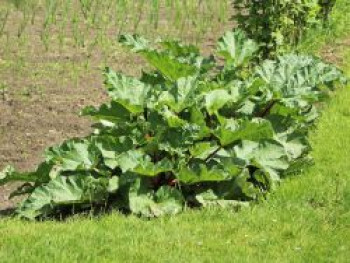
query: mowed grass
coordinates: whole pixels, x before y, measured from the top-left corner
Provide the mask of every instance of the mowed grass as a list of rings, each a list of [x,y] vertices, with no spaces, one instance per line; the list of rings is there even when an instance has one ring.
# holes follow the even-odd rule
[[[134,217],[127,217],[116,213],[98,218],[74,218],[64,222],[28,222],[11,219],[3,219],[0,224],[0,254],[1,262],[214,262],[348,262],[350,255],[350,192],[349,184],[350,158],[350,87],[338,89],[331,102],[326,108],[316,128],[312,133],[311,138],[314,149],[313,154],[316,164],[302,175],[285,180],[275,193],[270,195],[267,202],[236,212],[219,209],[210,209],[198,211],[187,211],[181,215],[147,221]]]
[[[267,201],[238,212],[229,211],[221,209],[191,210],[177,216],[146,221],[132,216],[127,217],[116,213],[98,218],[76,217],[64,222],[51,221],[39,222],[29,222],[5,218],[0,220],[0,262],[318,262],[349,262],[350,254],[350,138],[350,86],[338,90],[325,109],[320,120],[311,135],[315,165],[300,175],[286,179],[276,191],[268,197]],[[343,45],[337,52],[337,57],[344,57],[342,64],[350,77],[350,50],[342,51]]]

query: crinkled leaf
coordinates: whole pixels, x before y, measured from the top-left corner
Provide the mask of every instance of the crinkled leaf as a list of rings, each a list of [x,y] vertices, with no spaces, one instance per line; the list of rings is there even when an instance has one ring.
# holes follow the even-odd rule
[[[190,77],[186,78],[181,78],[176,81],[169,91],[164,91],[158,94],[156,105],[160,105],[156,108],[163,109],[164,104],[167,106],[176,113],[179,113],[186,108],[192,107],[195,102],[195,96],[198,90],[197,81],[195,77]]]
[[[279,180],[279,172],[286,170],[289,166],[287,154],[283,146],[279,143],[273,140],[264,140],[260,142],[242,141],[241,144],[234,147],[235,155],[238,160],[245,164],[245,166],[251,165],[260,168],[269,173],[270,173],[272,180],[277,181]]]
[[[179,116],[170,110],[166,107],[164,107],[160,112],[160,113],[167,123],[169,127],[173,127],[173,128],[177,127],[181,127],[185,125],[187,122],[179,117]]]
[[[193,125],[184,125],[184,126],[180,128],[172,128],[165,130],[158,142],[157,141],[159,150],[163,150],[169,152],[177,153],[180,154],[187,151],[189,146],[192,146],[197,140],[201,140],[206,137],[210,136],[210,130],[206,127],[201,126],[192,124]]]
[[[258,141],[262,139],[266,139],[274,137],[274,131],[272,126],[270,122],[266,120],[262,119],[256,119],[250,120],[244,120],[226,119],[222,119],[222,125],[217,128],[214,134],[220,141],[221,145],[225,146],[235,142],[239,140],[245,140]]]
[[[296,134],[292,134],[292,135],[287,136],[278,140],[284,147],[287,154],[289,158],[289,160],[293,160],[302,157],[309,149],[310,151],[310,145],[305,135]]]
[[[229,101],[230,101],[230,95],[226,90],[222,89],[218,89],[210,92],[205,95],[205,102],[206,108],[209,114],[213,114],[217,112],[220,109]]]
[[[154,191],[150,188],[148,183],[144,179],[140,178],[136,178],[132,183],[129,189],[128,196],[128,207],[133,214],[140,216],[149,217],[153,217],[155,216],[153,212],[153,210],[156,205],[154,201]]]
[[[338,81],[343,82],[342,74],[336,67],[328,65],[313,57],[290,54],[286,55],[280,56],[277,61],[273,61],[267,60],[257,67],[256,74],[268,84],[270,89],[273,91],[276,97],[282,97],[284,102],[299,108],[307,106],[313,102],[319,101],[326,95],[327,90],[333,88],[334,83]],[[324,89],[325,85],[328,89]]]
[[[149,41],[144,38],[140,36],[135,34],[133,35],[128,34],[124,34],[119,37],[119,43],[131,49],[131,51],[136,52],[145,51],[143,50],[148,50],[152,47],[149,46]]]
[[[149,86],[134,78],[125,76],[121,74],[115,72],[108,68],[107,67],[104,74],[105,76],[105,82],[108,92],[109,96],[115,101],[122,105],[126,109],[132,113],[143,113],[144,109],[150,87]]]
[[[82,175],[82,176],[77,175],[75,176],[60,176],[52,180],[48,183],[42,185],[36,188],[31,194],[19,207],[17,211],[20,217],[23,217],[29,219],[34,219],[39,216],[43,216],[50,215],[54,210],[56,208],[63,205],[80,204],[86,204],[100,202],[105,200],[107,191],[108,182],[105,178],[96,179],[91,176]]]
[[[193,123],[198,125],[202,127],[206,127],[206,121],[204,113],[202,112],[200,108],[195,105],[189,109],[190,117],[190,121]]]
[[[201,182],[219,181],[226,180],[231,177],[231,175],[224,171],[225,170],[221,167],[207,167],[206,163],[198,162],[193,162],[189,164],[187,165],[189,166],[182,166],[177,173],[176,176],[180,181],[181,182],[187,184],[191,184]]]
[[[204,206],[220,205],[221,202],[225,200],[228,201],[239,200],[243,200],[247,201],[250,200],[257,199],[261,192],[259,188],[254,185],[251,180],[251,176],[249,171],[247,168],[242,170],[239,174],[231,179],[217,182],[213,182],[209,184],[205,187],[196,192],[195,196],[195,200]],[[221,203],[223,204],[226,202]]]
[[[51,177],[56,177],[60,172],[71,171],[80,171],[91,170],[96,167],[99,162],[100,158],[100,153],[96,146],[87,139],[72,139],[74,140],[69,140],[59,146],[51,147],[45,152],[46,158],[46,162],[54,164],[57,171],[50,174]]]
[[[165,41],[161,41],[161,44],[163,48],[165,48],[166,51],[174,57],[191,57],[198,56],[200,55],[199,48],[193,45],[186,45],[180,42],[181,41],[172,40],[169,40]]]
[[[171,161],[165,158],[155,163],[151,162],[150,158],[146,158],[144,159],[139,161],[138,165],[133,169],[131,170],[136,173],[147,176],[155,176],[161,173],[165,172],[172,171],[173,167]]]
[[[266,193],[268,191],[275,189],[276,183],[278,180],[275,179],[273,173],[266,171],[265,171],[262,169],[258,169],[250,176],[255,179],[254,180],[256,185],[261,191],[262,193]]]
[[[171,81],[174,81],[180,78],[187,77],[194,75],[198,72],[197,66],[182,62],[177,59],[172,57],[166,53],[160,53],[156,51],[145,51],[141,53],[143,56],[151,65],[162,73],[164,77]]]
[[[236,200],[230,200],[224,199],[220,196],[217,195],[213,190],[214,189],[209,189],[205,191],[195,195],[195,197],[196,201],[204,207],[217,207],[228,208],[239,209],[245,207],[249,207],[249,203],[247,202],[240,201]]]
[[[244,169],[239,175],[231,180],[227,181],[221,182],[217,185],[215,189],[217,194],[219,194],[222,198],[227,199],[251,200],[257,199],[261,192],[251,181],[251,176],[248,169]]]
[[[98,121],[102,123],[103,125],[108,126],[113,126],[119,123],[126,122],[131,120],[131,116],[129,111],[120,104],[117,102],[113,101],[109,104],[102,104],[97,110],[95,107],[91,106],[86,107],[82,110],[81,114],[84,116],[91,116],[93,119]]]
[[[146,84],[153,85],[153,86],[160,85],[165,85],[166,81],[166,80],[162,74],[158,71],[147,72],[143,71],[142,70],[142,75],[140,79],[140,81]]]
[[[154,176],[160,173],[170,171],[172,170],[172,164],[169,160],[165,158],[155,163],[153,163],[149,155],[146,154],[139,150],[130,150],[121,154],[116,157],[115,162],[122,169],[123,173],[128,172],[133,172],[137,174],[148,176]]]
[[[144,153],[141,151],[134,150],[130,150],[122,153],[115,157],[114,164],[116,165],[121,169],[123,173],[133,170],[138,164],[140,159],[141,161],[144,156]]]
[[[183,209],[184,202],[184,198],[181,192],[177,189],[173,187],[165,186],[163,186],[159,188],[155,194],[155,202],[157,203],[159,212],[158,211],[158,216],[163,215],[174,215],[182,211]]]
[[[197,143],[194,145],[189,149],[192,156],[192,157],[197,158],[203,160],[207,159],[208,157],[219,149],[219,147],[215,142],[211,141],[212,142],[201,142]]]
[[[252,40],[247,38],[243,31],[237,30],[233,32],[226,32],[223,37],[219,39],[217,49],[218,53],[226,59],[226,65],[231,66],[238,67],[243,65],[251,59],[258,49],[258,45]]]
[[[173,41],[169,40],[165,41],[159,41],[159,42],[163,49],[159,51],[149,46],[149,42],[145,39],[137,35],[122,35],[119,40],[120,43],[135,52],[140,54],[166,78],[171,81],[175,80],[182,77],[186,77],[194,74],[206,72],[214,66],[214,61],[213,57],[205,58],[201,56],[198,47],[191,45],[186,45],[178,41]]]
[[[215,66],[215,61],[213,56],[207,57],[202,57],[200,54],[199,48],[193,45],[187,45],[182,43],[178,41],[171,41],[161,41],[161,44],[164,49],[164,52],[170,55],[175,58],[181,62],[189,64],[195,66],[201,74],[206,72]]]
[[[181,192],[177,189],[166,186],[160,187],[157,192],[155,192],[149,188],[148,184],[142,178],[137,178],[130,189],[129,196],[129,207],[132,213],[140,216],[149,217],[158,217],[164,215],[173,215],[178,213],[182,211],[184,202],[184,199]]]
[[[19,182],[38,183],[44,183],[49,181],[50,179],[50,173],[53,169],[53,164],[48,163],[46,162],[42,162],[37,168],[35,171],[31,172],[19,172],[15,170],[12,166],[8,166],[4,168],[4,170],[0,172],[0,185],[2,185],[6,184],[10,182],[21,181]]]
[[[246,100],[242,102],[239,108],[239,109],[235,112],[244,116],[253,116],[255,111],[256,111],[257,105],[256,103],[249,98],[249,99]]]
[[[118,160],[118,156],[123,153],[133,148],[133,142],[129,137],[125,137],[121,136],[122,137],[106,136],[96,136],[98,137],[94,138],[94,142],[96,146],[100,151],[102,155],[104,162],[106,166],[112,169],[116,168],[119,164]]]
[[[176,171],[176,176],[182,183],[191,184],[199,182],[210,182],[227,180],[238,175],[241,170],[239,167],[232,163],[232,158],[230,158],[231,162],[224,164],[224,162],[214,158],[207,161],[193,160],[186,164],[182,164],[177,172]]]

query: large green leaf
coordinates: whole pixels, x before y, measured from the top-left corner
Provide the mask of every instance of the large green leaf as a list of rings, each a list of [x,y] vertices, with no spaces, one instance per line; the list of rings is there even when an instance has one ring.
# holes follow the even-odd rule
[[[130,188],[129,193],[129,208],[133,214],[134,214],[146,217],[158,217],[164,215],[173,215],[178,213],[182,211],[184,202],[184,199],[181,192],[178,189],[167,186],[162,186],[155,192],[149,188],[149,185],[142,178],[137,178]]]
[[[81,113],[84,116],[90,116],[95,120],[100,121],[103,125],[108,126],[113,126],[120,123],[129,121],[131,120],[131,116],[129,111],[119,103],[114,101],[113,101],[109,104],[102,104],[97,110],[95,107],[91,106],[85,107]]]
[[[196,78],[192,77],[187,77],[189,78],[183,78],[179,79],[176,81],[176,85],[172,88],[170,92],[174,96],[174,100],[172,104],[170,105],[169,105],[175,112],[179,112],[186,108],[191,107],[195,101],[195,97],[198,89],[197,82]]]
[[[143,113],[144,109],[150,87],[149,86],[134,78],[125,76],[121,74],[115,72],[108,68],[104,72],[105,78],[105,84],[107,88],[109,96],[115,101],[122,105],[126,109],[132,113]]]
[[[239,67],[247,63],[253,56],[258,50],[258,46],[253,40],[249,39],[245,36],[244,32],[240,30],[237,30],[233,32],[226,32],[223,37],[219,39],[217,49],[218,53],[226,59],[226,64],[229,66]]]
[[[201,182],[209,182],[226,180],[232,177],[231,176],[231,175],[226,172],[225,171],[220,165],[217,167],[207,167],[207,164],[205,162],[193,161],[193,162],[187,165],[183,165],[176,174],[176,176],[180,181],[181,182],[187,184],[191,184]]]
[[[194,145],[189,149],[192,157],[197,158],[202,160],[206,160],[210,155],[216,152],[219,148],[219,147],[216,142],[212,141],[210,142],[199,142]]]
[[[174,215],[181,212],[183,209],[184,202],[184,198],[180,190],[177,189],[173,187],[166,186],[162,186],[156,191],[154,199],[158,206],[157,208],[158,208],[156,213],[154,212],[157,216],[164,215]]]
[[[113,161],[113,165],[120,167],[123,173],[128,172],[133,172],[137,174],[148,176],[154,176],[158,174],[163,172],[167,172],[172,170],[172,164],[169,160],[165,158],[156,162],[156,163],[152,162],[151,157],[140,150],[130,150],[117,155]]]
[[[210,136],[210,130],[206,127],[201,126],[194,124],[183,125],[181,128],[171,128],[164,130],[157,142],[159,150],[180,154],[180,156],[183,152],[187,152],[189,147],[193,145],[197,141],[199,141]]]
[[[221,145],[225,146],[235,142],[239,140],[245,140],[258,141],[264,139],[273,138],[274,134],[273,128],[270,122],[266,120],[262,119],[243,120],[227,119],[221,119],[222,124],[214,131],[214,135],[220,140]]]
[[[215,61],[213,56],[207,57],[202,57],[200,54],[199,48],[193,45],[187,45],[182,43],[178,41],[172,41],[169,40],[165,41],[160,42],[163,48],[164,48],[164,52],[168,54],[172,57],[183,63],[186,63],[195,66],[201,74],[205,73],[211,69],[215,66]]]
[[[251,178],[248,169],[244,169],[238,176],[230,180],[212,183],[207,187],[195,194],[195,200],[205,207],[208,206],[218,206],[236,208],[246,207],[249,203],[237,200],[249,200],[256,199],[260,192],[254,185],[250,180]]]
[[[60,172],[73,171],[73,172],[80,171],[91,170],[95,168],[98,164],[100,160],[100,152],[96,146],[89,140],[85,139],[73,139],[67,141],[59,146],[51,147],[45,152],[46,158],[47,163],[53,163],[55,167],[55,170],[52,170],[50,176],[55,178]]]
[[[23,182],[29,182],[33,183],[38,182],[44,182],[49,179],[49,174],[52,168],[52,165],[50,165],[45,162],[38,166],[37,171],[33,172],[20,172],[16,171],[13,167],[9,165],[4,168],[0,173],[0,185],[4,185],[10,182],[18,181]]]
[[[197,81],[195,77],[189,77],[187,78],[181,78],[174,82],[174,83],[169,90],[165,90],[158,93],[155,104],[155,108],[160,110],[160,111],[164,109],[164,105],[168,106],[170,109],[176,113],[179,113],[185,109],[193,106],[196,101],[195,98],[198,91],[198,86]]]
[[[205,102],[206,108],[209,114],[213,114],[218,112],[218,110],[222,108],[226,103],[230,101],[230,95],[227,90],[222,89],[218,89],[210,92],[205,95]]]
[[[290,161],[297,159],[301,157],[311,149],[311,147],[307,139],[306,135],[297,133],[293,133],[291,134],[287,134],[283,136],[280,136],[278,140],[284,147]]]
[[[120,37],[119,42],[133,51],[138,53],[141,55],[168,80],[173,81],[183,77],[187,77],[195,74],[199,71],[196,58],[200,55],[196,47],[190,45],[186,46],[179,43],[175,41],[166,41],[160,42],[166,50],[164,51],[158,51],[148,46],[148,41],[136,35],[133,36],[129,35],[124,35]]]
[[[108,180],[103,178],[99,179],[96,179],[91,176],[81,175],[77,175],[73,176],[60,176],[52,180],[51,181],[36,188],[26,200],[21,204],[17,210],[19,216],[30,219],[34,219],[39,216],[44,216],[49,215],[57,208],[63,205],[83,204],[96,203],[106,200],[107,196]]]
[[[259,197],[260,193],[260,189],[255,186],[254,185],[251,181],[252,177],[248,169],[244,169],[241,174],[240,174],[231,182],[224,182],[220,185],[217,187],[216,191],[221,193],[222,194],[227,198],[237,198],[245,200],[255,200]]]
[[[179,117],[176,113],[172,112],[166,105],[160,112],[161,116],[164,118],[168,125],[168,126],[173,128],[180,127],[184,126],[187,122]]]
[[[238,175],[242,170],[233,162],[233,158],[226,158],[226,159],[214,157],[205,161],[196,159],[186,163],[181,164],[179,168],[176,172],[176,177],[183,183],[187,184],[191,184],[201,182],[207,182],[222,181],[230,179]]]
[[[176,40],[167,40],[165,41],[161,41],[160,43],[165,50],[167,52],[173,56],[173,57],[180,58],[193,57],[200,56],[200,53],[199,48],[193,45],[186,45]]]
[[[278,57],[277,61],[272,61],[268,60],[264,62],[256,68],[256,73],[269,87],[273,91],[276,98],[281,98],[283,102],[293,107],[300,108],[307,106],[311,103],[319,101],[327,94],[327,90],[332,89],[335,83],[339,81],[342,82],[344,81],[342,74],[337,68],[326,64],[313,57],[290,54]]]
[[[286,170],[289,166],[288,157],[286,152],[284,146],[276,141],[272,140],[264,140],[260,142],[247,141],[243,141],[238,145],[234,147],[235,157],[246,166],[251,165],[260,168],[269,173],[273,181],[279,181],[279,172]]]
[[[133,141],[128,137],[120,136],[122,137],[116,137],[112,136],[108,135],[110,136],[97,136],[94,138],[94,142],[101,153],[104,161],[105,165],[110,168],[113,169],[119,166],[118,157],[121,154],[132,149],[133,147]]]
[[[144,158],[138,162],[138,164],[132,171],[138,174],[148,176],[155,176],[161,173],[166,172],[172,171],[173,167],[173,165],[171,161],[165,158],[155,163],[151,162],[150,158]]]
[[[195,75],[198,70],[196,66],[183,62],[181,62],[177,59],[172,57],[165,53],[161,53],[154,51],[141,52],[144,57],[151,65],[162,73],[165,77],[171,81],[174,81],[180,78],[187,77]]]
[[[134,150],[129,150],[129,151],[121,153],[122,154],[117,155],[113,161],[113,165],[116,166],[117,166],[121,169],[123,173],[130,171],[131,171],[137,167],[141,159],[142,161],[144,157],[144,153],[142,151]]]
[[[138,52],[151,49],[151,48],[149,45],[149,41],[144,38],[140,36],[135,34],[136,35],[124,34],[126,35],[121,35],[119,38],[119,43],[129,48],[134,52]]]
[[[214,192],[218,199],[231,200],[243,200],[248,201],[257,199],[261,193],[260,189],[252,183],[252,177],[250,173],[248,168],[245,168],[235,177],[229,180],[218,182],[212,186]]]

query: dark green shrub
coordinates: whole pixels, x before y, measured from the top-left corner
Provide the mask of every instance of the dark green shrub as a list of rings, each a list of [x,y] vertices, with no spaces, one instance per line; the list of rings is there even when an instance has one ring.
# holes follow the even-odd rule
[[[249,37],[262,44],[261,51],[264,58],[278,54],[283,52],[298,44],[306,30],[323,20],[327,20],[334,4],[336,0],[301,0],[297,1],[283,0],[266,0],[262,1],[258,0],[234,0],[233,2],[236,12],[233,18],[243,30],[247,33]]]

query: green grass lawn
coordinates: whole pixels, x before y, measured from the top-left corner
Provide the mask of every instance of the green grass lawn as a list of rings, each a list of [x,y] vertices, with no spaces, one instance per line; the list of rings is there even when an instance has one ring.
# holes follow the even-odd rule
[[[188,211],[180,215],[148,221],[116,214],[94,218],[74,218],[64,222],[28,222],[12,219],[1,219],[0,224],[0,262],[309,262],[348,262],[350,257],[350,133],[350,87],[338,90],[325,109],[321,118],[311,136],[315,165],[297,177],[286,179],[278,189],[270,196],[266,202],[238,212],[216,209],[196,211]],[[345,69],[350,76],[350,50],[340,52],[346,57]]]

